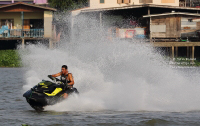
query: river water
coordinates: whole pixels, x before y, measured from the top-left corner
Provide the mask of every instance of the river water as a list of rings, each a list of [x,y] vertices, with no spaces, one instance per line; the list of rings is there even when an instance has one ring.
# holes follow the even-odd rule
[[[22,89],[26,82],[24,76],[25,72],[25,68],[0,68],[0,80],[1,88],[0,97],[1,95],[0,102],[0,121],[2,126],[19,126],[23,124],[27,124],[33,126],[38,126],[42,125],[49,126],[75,125],[120,125],[118,126],[125,125],[136,125],[140,126],[147,125],[151,126],[162,125],[166,126],[170,125],[177,126],[188,125],[192,126],[200,125],[200,112],[199,110],[180,112],[158,111],[126,111],[108,110],[86,111],[88,110],[82,111],[77,110],[59,111],[47,110],[43,112],[37,112],[31,108],[22,96],[24,92]],[[194,70],[184,69],[179,70],[187,73],[194,72]],[[200,68],[195,68],[197,73]]]
[[[100,23],[92,17],[81,17],[76,23],[81,25],[73,29],[70,43],[65,37],[61,41],[61,45],[54,49],[49,49],[40,44],[34,45],[26,45],[26,49],[18,49],[23,67],[24,68],[0,68],[0,83],[1,87],[0,96],[0,126],[18,126],[25,124],[32,126],[40,126],[86,125],[109,125],[113,126],[130,125],[128,126],[136,125],[141,126],[145,125],[154,126],[179,126],[188,125],[192,126],[200,125],[200,77],[200,68],[173,67],[174,63],[167,58],[161,50],[157,50],[141,41],[137,40],[130,40],[108,39],[107,32],[97,25]],[[44,112],[39,113],[32,109],[21,95],[43,79],[48,79],[47,75],[60,72],[60,67],[65,64],[68,65],[69,70],[73,75],[75,82],[75,86],[80,92],[80,96],[71,96],[67,99],[55,105],[46,107]],[[92,19],[89,22],[85,19]]]

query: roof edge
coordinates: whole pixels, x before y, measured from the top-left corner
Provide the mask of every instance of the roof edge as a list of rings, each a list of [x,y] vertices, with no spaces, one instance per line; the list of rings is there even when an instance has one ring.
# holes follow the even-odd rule
[[[6,5],[0,6],[0,8],[4,8],[16,5],[21,5],[19,4],[33,7],[44,9],[47,10],[56,11],[58,10],[54,8],[39,6],[41,5],[30,4],[22,2],[18,2],[14,3]]]
[[[149,17],[156,17],[160,16],[173,15],[183,15],[196,16],[200,16],[200,14],[191,13],[177,12],[171,12],[173,13],[169,13],[155,14],[145,15],[143,16],[144,18]]]
[[[92,12],[103,11],[116,10],[129,9],[136,8],[149,7],[164,8],[179,9],[192,10],[196,10],[200,11],[200,8],[188,7],[173,6],[168,5],[164,5],[150,4],[143,4],[139,5],[132,5],[128,6],[116,7],[102,8],[90,8],[82,10],[80,11],[83,12]]]

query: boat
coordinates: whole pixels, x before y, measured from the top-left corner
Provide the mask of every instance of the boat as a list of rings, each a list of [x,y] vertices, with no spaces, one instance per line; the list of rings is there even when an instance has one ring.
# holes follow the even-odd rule
[[[43,80],[29,90],[23,94],[23,97],[25,97],[27,102],[29,103],[31,107],[37,111],[43,111],[45,106],[52,105],[53,105],[64,100],[63,96],[66,91],[67,85],[62,83],[58,78],[53,78],[55,77],[48,76],[49,78],[53,80],[54,81]],[[78,90],[76,88],[72,88],[73,92],[70,94],[68,95],[75,94],[79,94]]]

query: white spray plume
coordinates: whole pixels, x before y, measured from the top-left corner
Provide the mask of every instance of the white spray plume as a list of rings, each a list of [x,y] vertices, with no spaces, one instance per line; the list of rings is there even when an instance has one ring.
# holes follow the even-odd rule
[[[97,32],[98,26],[90,29],[87,29],[78,36],[71,39],[73,40],[70,44],[66,39],[61,41],[66,43],[62,47],[54,49],[48,49],[40,45],[30,45],[26,47],[25,52],[21,50],[22,63],[27,67],[26,76],[26,83],[23,87],[24,90],[28,90],[43,79],[47,79],[47,75],[58,73],[64,64],[68,65],[69,71],[73,74],[75,81],[75,87],[80,91],[80,96],[71,96],[66,100],[53,106],[46,107],[46,110],[62,111],[97,111],[104,110],[127,111],[138,111],[142,110],[151,111],[181,111],[200,110],[200,99],[197,97],[200,95],[199,74],[197,73],[188,77],[187,77],[182,73],[171,68],[165,61],[160,53],[156,52],[151,46],[143,42],[119,40],[114,40],[110,41],[106,36]],[[82,21],[82,25],[88,22]]]

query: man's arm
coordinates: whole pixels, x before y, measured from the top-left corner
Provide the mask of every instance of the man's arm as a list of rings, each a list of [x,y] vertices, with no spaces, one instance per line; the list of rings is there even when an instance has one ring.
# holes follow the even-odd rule
[[[74,80],[71,73],[69,75],[68,73],[69,81],[71,81],[71,82],[67,84],[71,86],[74,85]]]
[[[57,77],[61,75],[61,72],[60,72],[56,74],[51,75],[53,76],[51,77]]]

